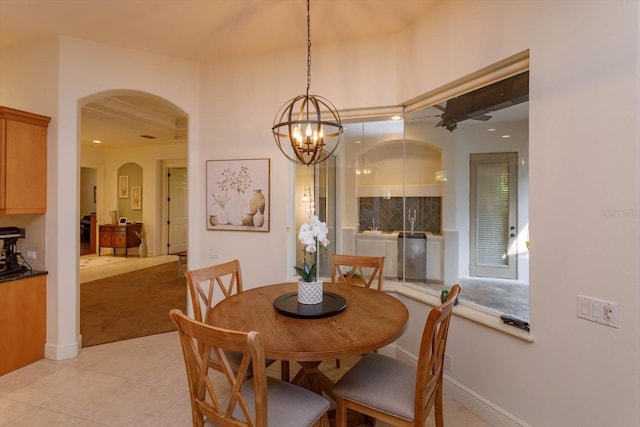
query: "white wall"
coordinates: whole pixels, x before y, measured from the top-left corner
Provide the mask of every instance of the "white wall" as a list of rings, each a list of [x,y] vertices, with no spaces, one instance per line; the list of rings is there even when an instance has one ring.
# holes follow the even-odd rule
[[[451,378],[486,400],[490,405],[530,425],[562,426],[628,425],[638,419],[638,365],[637,168],[638,164],[637,93],[637,4],[633,2],[565,2],[445,1],[407,35],[397,71],[385,69],[384,55],[347,60],[347,52],[376,51],[365,41],[344,46],[332,46],[333,68],[314,67],[313,76],[330,75],[331,85],[317,85],[313,91],[327,97],[340,108],[399,103],[524,50],[531,49],[530,118],[531,313],[533,344],[461,318],[454,319],[449,348],[454,368]],[[281,255],[265,255],[263,247],[289,248],[286,210],[290,203],[288,164],[276,150],[269,131],[273,115],[283,101],[302,91],[304,74],[295,59],[302,52],[283,52],[276,62],[261,56],[212,64],[203,70],[203,117],[225,117],[203,124],[202,130],[212,143],[199,151],[201,158],[235,158],[268,156],[272,158],[272,234],[206,232],[194,252],[202,254],[195,262],[205,264],[210,247],[220,247],[221,258],[242,260],[248,288],[287,279],[289,267]],[[622,303],[622,327],[614,329],[576,318],[576,298],[579,293]],[[411,307],[411,327],[399,343],[409,351],[417,352],[418,334],[429,306],[404,299]],[[242,107],[231,110],[219,99],[236,99]],[[623,212],[626,208],[637,214],[617,217],[602,212]],[[193,219],[191,231],[204,223],[203,213]],[[604,396],[596,393],[605,384],[609,386]],[[356,100],[343,90],[364,95]],[[367,73],[351,73],[351,64]],[[313,56],[323,58],[330,53],[322,50]],[[192,185],[192,195],[203,193]],[[396,92],[388,89],[400,81]],[[258,80],[269,84],[252,84]]]
[[[458,317],[453,320],[448,350],[453,362],[452,379],[496,410],[535,426],[577,426],[632,425],[639,420],[638,239],[638,3],[630,1],[539,1],[523,2],[478,0],[440,2],[432,13],[396,39],[392,37],[314,48],[312,92],[328,97],[340,108],[394,105],[526,49],[531,52],[530,121],[531,313],[533,344]],[[270,130],[275,112],[287,100],[305,90],[304,50],[226,60],[203,66],[201,80],[197,64],[62,37],[57,58],[54,45],[42,54],[58,82],[56,91],[41,91],[46,109],[37,111],[43,100],[27,95],[28,84],[10,95],[2,88],[0,101],[15,101],[24,109],[54,116],[51,135],[49,211],[47,215],[48,289],[47,357],[62,358],[77,352],[78,274],[78,247],[65,237],[77,233],[78,144],[78,100],[104,90],[133,89],[155,94],[177,105],[189,115],[190,267],[236,258],[241,259],[246,288],[291,279],[291,212],[293,168],[276,149]],[[271,233],[205,231],[205,160],[271,157]],[[577,293],[622,303],[619,330],[575,318]],[[418,338],[429,306],[402,297],[411,310],[410,326],[399,343],[407,352],[417,352]],[[209,248],[219,248],[220,259],[209,259]]]
[[[460,318],[453,319],[448,351],[453,359],[453,379],[489,401],[532,426],[573,426],[636,425],[640,419],[638,404],[638,196],[638,2],[613,1],[540,1],[532,2],[476,1],[472,2],[446,2],[438,7],[437,19],[426,19],[413,33],[418,42],[407,50],[407,73],[425,69],[418,79],[407,80],[406,95],[434,87],[528,48],[531,56],[530,113],[531,324],[535,342],[531,344]],[[618,330],[576,318],[576,300],[578,293],[621,303],[621,326]],[[405,334],[399,345],[417,348],[417,337]],[[420,308],[412,303],[412,322],[419,322]]]
[[[190,193],[194,198],[190,211],[190,269],[219,261],[238,259],[252,267],[243,268],[243,279],[246,288],[295,279],[292,260],[295,250],[295,220],[291,207],[294,194],[293,181],[294,166],[277,150],[271,131],[274,117],[281,105],[293,97],[304,93],[306,85],[305,49],[279,52],[276,58],[272,53],[248,58],[233,58],[204,65],[202,72],[202,118],[202,145],[195,148],[198,160],[189,164],[191,173]],[[397,71],[395,63],[397,48],[392,37],[367,41],[357,41],[340,45],[314,46],[311,93],[319,94],[329,99],[340,108],[397,104],[394,82]],[[255,158],[269,157],[271,161],[271,233],[260,233],[205,231],[204,180],[205,160]],[[219,250],[220,257],[214,261],[208,257],[211,248]],[[276,252],[268,248],[282,248]]]
[[[79,245],[77,220],[80,164],[79,157],[79,104],[102,92],[133,89],[153,94],[165,99],[184,111],[189,118],[189,134],[192,143],[197,146],[199,119],[199,65],[184,60],[168,58],[65,37],[36,44],[2,50],[3,69],[0,75],[1,83],[0,100],[4,104],[53,117],[49,130],[48,165],[48,212],[39,221],[46,221],[47,283],[47,332],[46,357],[60,359],[76,356],[79,344],[79,310],[78,267]]]

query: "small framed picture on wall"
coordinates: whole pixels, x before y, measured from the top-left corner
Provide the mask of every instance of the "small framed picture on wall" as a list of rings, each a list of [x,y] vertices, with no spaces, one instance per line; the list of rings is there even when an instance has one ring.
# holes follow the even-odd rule
[[[119,198],[128,198],[129,196],[129,177],[127,176],[119,176],[119,182],[118,180],[119,190]]]
[[[134,210],[140,210],[141,208],[141,187],[131,187],[131,209]]]

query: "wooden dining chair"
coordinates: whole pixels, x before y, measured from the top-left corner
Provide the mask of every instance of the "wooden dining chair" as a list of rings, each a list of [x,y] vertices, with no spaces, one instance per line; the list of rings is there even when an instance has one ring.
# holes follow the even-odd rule
[[[346,283],[371,288],[374,283],[377,290],[382,291],[383,283],[383,276],[385,257],[365,256],[333,254],[331,260],[331,281],[335,283]]]
[[[186,271],[184,275],[186,279],[193,307],[195,319],[206,324],[209,313],[215,304],[214,295],[216,294],[216,290],[221,294],[222,298],[226,298],[237,293],[242,292],[243,286],[240,263],[237,259],[232,261],[205,267],[198,269]]]
[[[172,309],[169,314],[177,328],[185,363],[191,402],[193,427],[215,425],[253,427],[328,427],[329,423],[327,414],[330,404],[328,400],[318,394],[286,382],[267,376],[261,335],[257,332],[244,332],[218,328],[187,317],[179,309]],[[208,363],[214,353],[219,361],[224,375],[212,378]],[[232,369],[227,356],[229,352],[242,355],[238,369]]]
[[[331,260],[331,281],[335,283],[345,283],[370,288],[375,284],[375,289],[382,292],[383,284],[383,277],[385,257],[333,254]],[[336,368],[340,369],[340,360],[336,358]]]
[[[194,317],[197,321],[204,323],[208,323],[209,314],[216,303],[215,297],[217,292],[226,298],[235,294],[243,291],[243,284],[240,263],[238,259],[233,261],[205,267],[198,269],[186,271],[184,275],[186,279],[191,299],[193,305]],[[237,369],[242,355],[234,355],[231,353],[227,356],[230,361],[232,368]],[[282,373],[282,377],[285,381],[289,379],[289,361],[283,361],[281,367]],[[217,359],[214,354],[210,362],[210,367],[219,371],[223,371]],[[269,365],[275,361],[267,358],[266,363]]]
[[[395,426],[404,427],[423,427],[431,410],[435,407],[435,427],[443,427],[443,391],[442,387],[443,375],[443,364],[450,321],[454,302],[460,291],[460,286],[457,284],[452,287],[446,302],[430,311],[423,331],[417,367],[399,361],[393,358],[375,353],[369,353],[359,360],[334,386],[333,392],[336,397],[336,427],[346,427],[347,411],[352,410]]]

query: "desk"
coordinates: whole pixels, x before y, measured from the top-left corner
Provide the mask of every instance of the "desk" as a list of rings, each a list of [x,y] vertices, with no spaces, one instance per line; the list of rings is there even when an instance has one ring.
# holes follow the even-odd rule
[[[291,382],[303,385],[319,394],[323,392],[332,398],[333,382],[317,368],[322,361],[363,354],[380,348],[393,342],[403,334],[408,318],[408,310],[400,301],[385,293],[352,285],[324,283],[324,291],[339,294],[347,300],[347,307],[341,312],[330,317],[309,319],[289,317],[277,312],[273,306],[274,299],[285,293],[297,291],[297,283],[286,283],[250,289],[227,298],[216,305],[209,315],[209,322],[216,326],[236,330],[260,332],[263,339],[265,357],[280,360],[297,361],[302,368]]]
[[[114,256],[117,249],[125,249],[125,257],[127,257],[129,248],[137,247],[141,244],[141,240],[138,235],[141,233],[142,223],[137,223],[135,224],[105,224],[99,225],[99,242],[98,255],[101,255],[101,249],[104,247],[113,248]]]

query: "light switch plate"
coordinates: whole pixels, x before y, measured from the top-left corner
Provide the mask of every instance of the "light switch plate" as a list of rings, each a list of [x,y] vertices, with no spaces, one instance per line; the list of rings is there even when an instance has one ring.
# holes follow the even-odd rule
[[[577,308],[577,316],[580,318],[613,327],[618,328],[619,326],[619,305],[616,303],[578,295]]]
[[[218,259],[219,257],[219,248],[215,247],[211,247],[213,248],[210,248],[210,254],[209,252],[210,258],[214,259]]]

